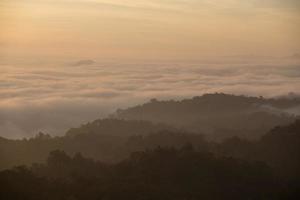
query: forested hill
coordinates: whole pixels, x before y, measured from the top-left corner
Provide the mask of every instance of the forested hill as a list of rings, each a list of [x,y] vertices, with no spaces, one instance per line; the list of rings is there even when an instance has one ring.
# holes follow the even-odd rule
[[[103,199],[117,200],[121,199],[142,200],[140,199],[160,200],[207,199],[221,200],[226,199],[274,199],[278,200],[289,199],[294,200],[299,199],[300,176],[299,172],[300,162],[299,148],[300,144],[300,121],[296,121],[292,125],[274,128],[257,142],[252,142],[236,138],[232,138],[218,144],[210,144],[206,147],[201,146],[206,143],[199,138],[198,142],[188,134],[167,132],[158,134],[151,134],[147,136],[135,138],[133,143],[127,145],[131,148],[138,144],[145,147],[153,142],[161,145],[131,153],[123,160],[113,164],[105,163],[86,158],[79,153],[71,156],[60,150],[52,151],[43,164],[35,164],[30,167],[18,167],[0,172],[0,199],[31,200],[47,199],[52,200],[59,200],[68,199],[81,200],[88,199],[92,200]],[[192,142],[179,147],[177,143],[170,143],[175,140],[183,143]],[[169,142],[168,144],[164,143],[166,137]]]
[[[44,162],[49,152],[57,149],[66,151],[69,154],[74,154],[77,152],[81,152],[82,154],[95,159],[110,162],[115,161],[123,158],[128,155],[128,148],[122,149],[130,137],[137,135],[141,136],[166,130],[172,131],[176,129],[160,124],[152,124],[151,122],[132,120],[104,119],[100,120],[96,120],[90,123],[85,124],[77,128],[70,129],[64,136],[58,137],[53,137],[48,134],[40,133],[32,138],[16,140],[11,140],[0,138],[0,169],[11,167],[16,165],[31,164],[35,162]]]
[[[258,140],[276,126],[281,125],[286,125],[294,122],[297,117],[283,112],[296,109],[299,104],[299,99],[268,99],[252,97],[237,96],[221,94],[212,94],[187,100],[177,101],[161,101],[153,100],[148,103],[121,111],[119,110],[115,118],[100,119],[80,126],[76,128],[71,128],[64,136],[58,137],[53,137],[47,134],[41,133],[32,138],[17,140],[8,140],[0,137],[0,169],[7,168],[17,165],[28,164],[35,162],[44,162],[50,151],[57,149],[62,150],[69,154],[73,155],[77,152],[81,152],[85,156],[98,160],[109,162],[114,162],[123,159],[134,151],[159,146],[181,146],[186,143],[190,143],[198,147],[205,148],[210,145],[208,141],[213,142],[225,142],[234,137],[247,140],[254,138]],[[234,155],[234,151],[241,152],[241,149],[230,149],[230,156]],[[242,144],[242,149],[248,145]]]
[[[74,137],[79,135],[90,134],[104,135],[117,136],[121,136],[126,137],[124,136],[140,135],[144,135],[152,132],[156,132],[162,130],[171,130],[171,129],[175,130],[175,128],[162,124],[152,124],[154,123],[148,121],[134,120],[129,120],[107,119],[99,119],[85,124],[84,124],[77,128],[72,128],[67,131],[66,136],[69,137]]]
[[[220,139],[232,136],[237,134],[241,137],[244,137],[249,139],[258,138],[267,131],[275,126],[288,124],[292,122],[298,117],[297,115],[300,111],[300,98],[296,97],[292,98],[286,98],[268,99],[261,97],[252,97],[223,94],[215,93],[217,94],[207,94],[190,99],[186,99],[178,101],[173,100],[165,101],[160,101],[153,98],[150,102],[123,110],[119,109],[113,116],[120,119],[128,119],[143,120],[168,124],[178,128],[183,128],[189,131],[196,132],[202,132],[208,134],[213,139]]]

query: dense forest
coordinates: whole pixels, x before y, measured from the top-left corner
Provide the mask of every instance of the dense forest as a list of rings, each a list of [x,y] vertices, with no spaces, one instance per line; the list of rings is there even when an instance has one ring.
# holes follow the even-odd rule
[[[66,199],[88,199],[92,200],[101,199],[134,199],[138,200],[143,199],[179,200],[188,199],[297,199],[297,185],[284,181],[279,181],[268,166],[260,162],[249,162],[237,159],[225,157],[217,157],[210,153],[204,152],[197,152],[189,145],[178,150],[171,148],[161,148],[140,152],[132,153],[128,159],[113,165],[109,165],[84,158],[80,154],[70,157],[61,151],[55,151],[50,153],[46,164],[40,165],[34,165],[30,168],[22,167],[18,167],[11,170],[2,171],[0,174],[0,182],[1,186],[0,199],[6,199],[22,200],[25,199],[43,199],[47,200]]]
[[[143,105],[123,110],[119,110],[108,118],[96,120],[76,128],[72,128],[63,136],[55,137],[42,133],[33,138],[14,140],[0,139],[0,199],[36,199],[63,200],[100,199],[161,200],[230,199],[300,199],[300,119],[295,110],[299,108],[300,102],[299,98],[289,99],[270,99],[220,94],[209,94],[200,97],[179,101],[163,101],[153,100]],[[204,123],[205,127],[201,128]]]

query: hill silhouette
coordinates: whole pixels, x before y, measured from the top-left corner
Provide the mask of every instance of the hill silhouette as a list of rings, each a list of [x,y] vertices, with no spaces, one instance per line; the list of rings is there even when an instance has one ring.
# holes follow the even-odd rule
[[[48,134],[40,133],[33,138],[18,140],[11,140],[0,137],[0,170],[0,199],[47,199],[51,200],[76,199],[154,199],[265,199],[299,199],[300,167],[300,121],[297,116],[288,114],[284,111],[298,106],[298,99],[269,99],[217,94],[198,97],[189,100],[160,102],[155,99],[144,105],[117,112],[114,117],[96,120],[76,128],[72,128],[62,137],[53,137]],[[201,127],[203,120],[217,120],[205,125],[215,131],[203,134],[197,126]],[[256,133],[255,137],[247,132],[252,125],[252,131],[262,131],[273,124],[274,126],[263,133]],[[186,116],[192,123],[187,126]],[[139,120],[128,119],[131,115]],[[158,115],[155,109],[162,109]],[[231,129],[222,127],[227,124]]]
[[[189,99],[177,101],[172,100],[168,101],[160,101],[153,99],[149,102],[141,105],[122,110],[120,109],[115,113],[114,117],[121,119],[140,120],[150,121],[156,123],[163,123],[192,132],[200,132],[204,133],[212,139],[218,140],[237,135],[249,139],[257,139],[269,130],[275,126],[288,124],[294,121],[298,117],[290,112],[294,109],[300,109],[300,98],[288,98],[266,99],[262,97],[252,97],[231,95],[220,93],[215,94],[207,94]]]
[[[300,180],[300,175],[299,171],[300,167],[300,120],[298,120],[293,123],[289,125],[285,126],[279,126],[274,128],[264,135],[256,142],[250,141],[236,137],[229,138],[218,144],[212,151],[219,155],[233,157],[245,160],[262,161],[271,166],[278,175],[282,177],[287,177],[293,179]]]
[[[48,134],[40,133],[33,138],[18,140],[9,140],[4,138],[0,138],[0,169],[9,168],[18,165],[29,165],[35,162],[45,162],[48,154],[52,151],[57,149],[62,150],[71,155],[80,152],[85,156],[106,162],[117,162],[123,159],[132,152],[137,151],[142,151],[148,148],[154,148],[158,146],[167,147],[181,147],[188,142],[198,149],[207,149],[213,152],[245,159],[258,160],[257,156],[252,156],[255,154],[263,155],[259,151],[266,153],[269,151],[263,149],[270,145],[268,143],[260,145],[262,150],[257,149],[253,149],[253,142],[247,140],[254,137],[261,142],[260,137],[267,133],[273,127],[287,123],[298,117],[282,113],[273,113],[265,109],[266,105],[282,110],[298,106],[299,100],[296,98],[270,99],[220,94],[208,94],[201,97],[196,97],[192,99],[179,101],[161,101],[153,100],[149,103],[122,111],[118,111],[119,118],[127,118],[122,116],[127,116],[131,115],[136,117],[136,113],[140,113],[138,120],[134,120],[111,118],[97,120],[83,125],[77,128],[71,128],[63,137],[52,137]],[[202,134],[208,127],[215,132]],[[147,119],[150,117],[157,121],[144,121],[140,119]],[[208,121],[204,126],[202,122]],[[160,123],[162,120],[166,124]],[[186,124],[186,126],[180,125],[178,124]],[[272,156],[265,155],[267,158]],[[148,113],[154,113],[153,116]],[[267,160],[262,158],[259,160]]]
[[[40,133],[37,137],[27,140],[10,140],[2,139],[0,148],[1,164],[2,169],[12,167],[18,165],[29,165],[33,163],[45,163],[47,155],[52,151],[57,149],[65,152],[70,155],[75,155],[78,151],[84,156],[107,163],[116,163],[126,158],[133,152],[154,149],[158,147],[179,149],[188,144],[198,151],[205,151],[210,152],[216,155],[235,158],[253,162],[258,161],[264,162],[274,170],[278,176],[299,179],[300,156],[299,152],[300,142],[300,119],[287,126],[282,126],[274,128],[256,141],[247,140],[236,136],[226,139],[221,142],[215,142],[206,140],[204,135],[185,132],[180,130],[172,129],[167,130],[165,126],[161,125],[151,125],[151,123],[138,121],[126,121],[111,119],[109,120],[100,120],[93,122],[99,126],[106,126],[114,124],[127,124],[128,129],[123,129],[124,133],[129,133],[122,136],[118,135],[110,135],[106,133],[96,132],[94,128],[90,133],[89,128],[93,127],[91,124],[82,126],[87,128],[72,129],[65,137],[53,137]],[[144,129],[144,135],[134,129],[144,123],[147,124],[149,132]],[[118,127],[112,126],[116,129]]]
[[[133,120],[104,119],[102,120],[95,120],[94,122],[85,124],[78,128],[71,128],[64,136],[58,137],[52,137],[48,134],[40,133],[33,138],[18,140],[8,140],[0,137],[0,169],[11,167],[18,165],[29,165],[34,162],[44,162],[49,152],[58,149],[65,151],[72,155],[80,151],[82,154],[95,159],[109,162],[113,162],[127,156],[128,151],[121,151],[122,146],[124,146],[130,136],[149,134],[165,130],[176,130],[173,128],[160,124],[153,124],[149,122]]]
[[[199,152],[188,146],[177,150],[170,148],[159,148],[152,150],[132,153],[130,157],[116,164],[110,165],[87,159],[78,154],[73,157],[68,156],[63,151],[55,151],[50,153],[46,164],[40,165],[34,165],[30,168],[20,167],[0,172],[0,199],[41,199],[50,200],[74,199],[79,200],[88,199],[92,200],[105,199],[117,200],[122,199],[134,200],[147,199],[151,200],[212,199],[218,200],[227,199],[279,199],[293,196],[295,191],[291,189],[286,190],[286,184],[278,182],[270,170],[265,164],[256,162],[248,162],[232,158],[218,157],[206,152]]]

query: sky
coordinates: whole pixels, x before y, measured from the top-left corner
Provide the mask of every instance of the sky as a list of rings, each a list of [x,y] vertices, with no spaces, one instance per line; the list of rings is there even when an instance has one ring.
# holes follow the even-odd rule
[[[19,138],[31,136],[41,131],[55,135],[62,135],[67,129],[97,118],[106,116],[117,108],[125,108],[154,98],[165,99],[190,97],[207,93],[220,92],[258,96],[274,97],[300,91],[300,1],[296,0],[159,0],[0,0],[0,136],[11,138]]]
[[[176,58],[189,59],[208,56],[223,55],[257,54],[266,56],[273,55],[289,55],[299,51],[300,19],[300,4],[298,0],[225,0],[221,1],[215,0],[0,0],[0,18],[1,30],[0,41],[2,54],[16,56],[52,56],[69,57],[74,56],[97,57],[103,59],[150,59],[172,59]]]

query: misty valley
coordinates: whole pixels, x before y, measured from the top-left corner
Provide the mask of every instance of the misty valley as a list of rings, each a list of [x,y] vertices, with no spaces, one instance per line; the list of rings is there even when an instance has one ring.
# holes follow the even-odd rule
[[[153,99],[146,103],[124,109],[120,109],[106,117],[84,124],[76,128],[71,128],[62,136],[52,136],[48,133],[39,133],[34,137],[14,140],[0,137],[0,199],[27,200],[122,200],[156,200],[239,199],[300,199],[300,189],[300,96],[286,96],[275,98],[240,96],[221,93],[214,93],[181,100],[162,100]]]
[[[300,200],[300,0],[95,0],[0,0],[0,200]]]

